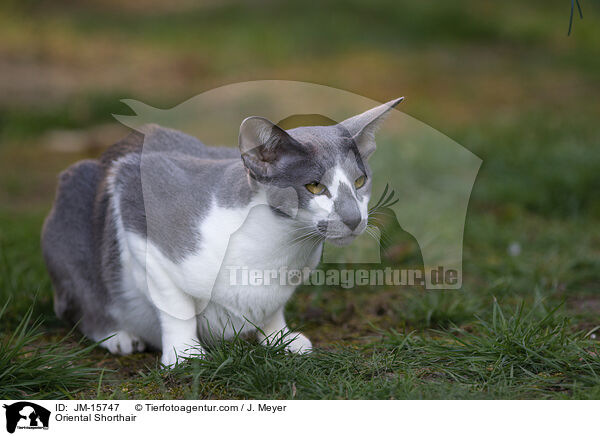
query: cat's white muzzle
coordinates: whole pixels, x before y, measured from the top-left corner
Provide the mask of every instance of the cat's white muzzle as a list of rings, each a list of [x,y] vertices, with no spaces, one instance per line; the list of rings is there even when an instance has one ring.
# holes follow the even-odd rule
[[[350,244],[353,240],[364,232],[367,226],[367,220],[365,219],[359,223],[357,227],[353,230],[340,221],[330,221],[325,225],[321,223],[317,224],[317,230],[321,235],[325,237],[326,241],[330,242],[335,245],[342,246]]]

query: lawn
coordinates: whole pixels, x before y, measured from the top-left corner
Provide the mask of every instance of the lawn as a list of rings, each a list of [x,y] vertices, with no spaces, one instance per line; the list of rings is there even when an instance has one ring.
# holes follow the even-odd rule
[[[68,2],[6,2],[0,9],[0,398],[213,398],[309,399],[600,398],[600,190],[600,81],[600,8],[594,2],[582,2],[585,19],[575,21],[567,38],[570,1],[352,2],[331,1],[312,8],[305,2],[211,2],[196,7],[187,2],[162,3],[148,0],[125,6],[110,0],[95,0],[84,7]],[[372,287],[301,287],[285,311],[291,324],[312,339],[317,351],[307,356],[289,356],[280,345],[268,349],[243,338],[211,347],[210,358],[167,371],[160,369],[157,352],[112,357],[53,316],[51,284],[40,255],[39,237],[42,222],[51,205],[58,173],[72,162],[96,155],[127,132],[110,114],[128,112],[119,99],[134,98],[165,109],[216,86],[241,81],[272,78],[313,82],[349,90],[384,102],[401,94],[408,97],[402,110],[451,137],[483,160],[470,200],[464,235],[464,287],[457,291]],[[408,268],[419,259],[418,247],[404,232],[391,228],[383,255],[385,264]]]

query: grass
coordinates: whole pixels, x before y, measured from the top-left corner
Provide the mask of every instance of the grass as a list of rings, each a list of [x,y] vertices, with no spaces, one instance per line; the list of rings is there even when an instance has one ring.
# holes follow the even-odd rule
[[[109,398],[137,398],[138,392],[151,386],[159,392],[168,393],[176,386],[178,398],[358,399],[419,398],[438,399],[461,398],[511,398],[594,397],[600,380],[600,361],[597,342],[589,339],[589,335],[571,332],[567,318],[556,316],[557,307],[549,311],[541,305],[526,310],[523,304],[507,315],[495,301],[490,322],[479,318],[468,330],[453,326],[446,330],[436,330],[424,335],[414,332],[406,333],[393,330],[373,331],[373,338],[369,343],[317,351],[309,356],[288,355],[284,350],[286,339],[270,348],[258,346],[240,338],[225,342],[210,350],[210,358],[203,360],[191,359],[183,366],[169,372],[154,368],[147,368],[135,379],[128,382],[126,391],[116,389]]]
[[[428,292],[420,290],[302,288],[288,307],[288,318],[317,344],[317,351],[309,356],[294,356],[282,352],[281,347],[269,349],[241,338],[212,347],[208,361],[193,361],[170,372],[159,369],[158,354],[148,353],[123,357],[110,356],[100,349],[85,349],[88,343],[72,339],[54,350],[65,359],[53,364],[40,362],[48,353],[20,359],[29,369],[22,372],[11,356],[2,360],[3,370],[9,369],[16,383],[32,380],[31,371],[42,366],[57,367],[58,379],[44,373],[45,387],[34,384],[30,390],[8,391],[6,396],[19,397],[132,398],[432,398],[598,398],[599,366],[598,342],[589,333],[598,325],[596,285],[599,277],[597,263],[593,261],[600,240],[595,232],[587,248],[588,228],[596,223],[571,225],[560,219],[525,214],[521,219],[527,224],[523,232],[543,226],[546,231],[529,240],[518,260],[505,255],[508,238],[502,236],[513,224],[481,213],[470,218],[466,280],[464,291]],[[35,309],[44,319],[28,343],[48,346],[69,332],[51,316],[50,288],[38,259],[37,242],[23,243],[38,230],[40,217],[28,221],[3,221],[5,225],[27,230],[3,240],[13,251],[4,260],[12,269],[4,269],[2,278],[13,285],[16,296],[0,320],[9,332],[25,312],[31,318],[29,294],[19,295],[17,290],[43,283]],[[76,370],[64,370],[60,363],[75,359],[84,369],[81,377]],[[8,341],[6,356],[18,354],[24,348]],[[29,257],[32,269],[18,268],[17,259]],[[89,368],[110,370],[101,376]],[[52,385],[56,379],[65,381],[65,385]],[[552,246],[554,251],[535,255]]]
[[[10,334],[3,335],[0,345],[0,398],[31,398],[46,399],[69,398],[81,390],[88,384],[94,381],[100,373],[99,369],[82,362],[96,345],[78,343],[75,348],[72,344],[66,345],[71,336],[67,335],[45,345],[39,345],[44,336],[40,321],[32,319],[33,309],[28,309]],[[0,310],[0,320],[2,320],[9,306],[8,302]]]
[[[600,320],[600,160],[598,120],[600,11],[592,1],[582,5],[585,19],[574,21],[571,37],[567,37],[569,1],[443,2],[326,2],[314,9],[301,2],[227,2],[196,6],[145,1],[121,6],[106,0],[96,0],[85,5],[59,2],[6,2],[0,11],[0,278],[0,398],[287,398],[302,399],[317,398],[494,398],[600,398],[598,339]],[[288,321],[312,340],[317,350],[309,356],[296,356],[240,338],[213,346],[206,361],[193,360],[171,371],[160,370],[157,352],[118,357],[92,345],[53,316],[52,289],[40,254],[39,233],[52,201],[58,172],[77,160],[99,155],[99,144],[70,151],[57,151],[47,145],[55,131],[76,129],[83,137],[97,127],[113,123],[110,113],[125,113],[120,98],[133,98],[166,108],[219,84],[266,78],[311,81],[349,90],[384,101],[396,95],[407,95],[403,110],[444,132],[484,160],[469,203],[464,239],[464,285],[462,291],[426,292],[422,289],[301,287],[286,309]],[[421,261],[414,239],[393,224],[386,234],[385,264],[410,268]]]

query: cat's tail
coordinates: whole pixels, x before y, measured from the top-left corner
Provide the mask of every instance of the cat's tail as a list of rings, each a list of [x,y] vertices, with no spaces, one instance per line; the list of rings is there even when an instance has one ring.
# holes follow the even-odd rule
[[[93,218],[95,197],[103,172],[99,162],[95,160],[84,160],[73,165],[60,174],[54,206],[46,219],[43,227],[41,241],[43,256],[54,287],[54,307],[56,315],[60,318],[73,323],[79,322],[83,315],[82,300],[86,301],[83,294],[90,294],[98,283],[96,279],[94,259],[95,248],[93,230]]]

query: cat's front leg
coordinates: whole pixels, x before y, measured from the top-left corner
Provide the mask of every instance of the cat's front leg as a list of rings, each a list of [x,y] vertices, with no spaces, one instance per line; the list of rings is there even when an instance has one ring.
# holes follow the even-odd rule
[[[173,316],[163,311],[159,311],[159,317],[161,325],[162,352],[161,363],[169,368],[189,357],[205,357],[205,351],[199,343],[197,333],[197,322],[195,316],[190,319],[181,319]]]
[[[257,339],[264,344],[271,344],[275,343],[283,338],[283,342],[289,342],[286,346],[286,350],[294,353],[301,354],[310,353],[312,350],[312,343],[306,336],[299,332],[290,332],[284,317],[283,308],[281,308],[269,319],[265,323],[262,328],[262,331],[257,331]]]
[[[156,260],[148,256],[147,263],[149,263],[147,276],[148,294],[157,310],[161,332],[161,344],[162,350],[161,363],[167,367],[171,367],[182,361],[187,357],[198,356],[204,356],[206,351],[199,345],[196,315],[196,302],[193,296],[187,293],[172,281],[163,264],[152,261]]]

